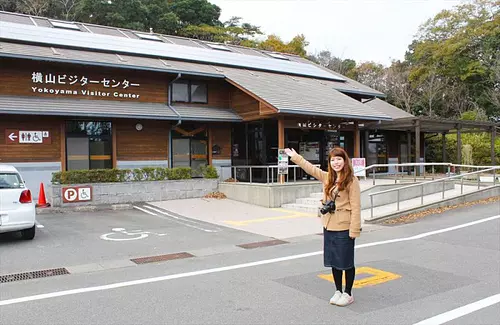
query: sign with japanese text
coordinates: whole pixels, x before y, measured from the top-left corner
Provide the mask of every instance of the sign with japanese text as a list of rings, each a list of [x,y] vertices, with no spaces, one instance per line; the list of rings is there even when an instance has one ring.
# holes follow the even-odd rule
[[[66,203],[75,203],[80,202],[91,201],[92,199],[92,187],[90,186],[82,186],[78,187],[64,187],[62,188],[62,192],[63,202]]]
[[[51,144],[51,139],[49,131],[38,130],[32,131],[34,130],[25,130],[5,129],[5,140],[6,144]]]
[[[288,174],[288,156],[285,151],[285,149],[279,149],[278,152],[278,175],[283,175]]]
[[[58,95],[95,97],[106,98],[131,99],[139,99],[141,95],[132,91],[140,86],[140,83],[136,83],[124,78],[109,77],[99,78],[92,78],[86,75],[82,75],[59,73],[45,73],[34,71],[31,74],[31,82],[32,80],[31,91],[34,93]],[[89,90],[87,85],[94,85],[98,89]]]
[[[365,171],[366,166],[366,162],[365,158],[353,158],[351,159],[355,177],[356,176],[359,176],[366,177],[366,169]]]

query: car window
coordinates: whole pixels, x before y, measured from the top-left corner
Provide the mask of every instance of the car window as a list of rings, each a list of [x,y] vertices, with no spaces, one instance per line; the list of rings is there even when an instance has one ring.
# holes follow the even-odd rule
[[[21,177],[16,173],[10,173],[0,172],[0,189],[11,188],[22,188],[26,187],[24,185],[21,181]]]

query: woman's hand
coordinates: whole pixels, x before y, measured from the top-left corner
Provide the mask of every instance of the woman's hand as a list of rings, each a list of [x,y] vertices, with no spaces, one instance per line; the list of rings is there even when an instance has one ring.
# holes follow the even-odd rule
[[[297,155],[298,155],[294,149],[285,148],[285,152],[288,156],[292,158],[296,156]]]

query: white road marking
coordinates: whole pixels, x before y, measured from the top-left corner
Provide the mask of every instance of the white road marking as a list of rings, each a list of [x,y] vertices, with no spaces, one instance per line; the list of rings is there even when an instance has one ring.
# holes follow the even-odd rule
[[[156,282],[201,275],[228,271],[238,269],[251,267],[269,264],[321,255],[324,251],[318,251],[307,253],[271,259],[222,267],[190,272],[130,281],[114,283],[113,284],[75,289],[36,295],[17,298],[4,300],[0,300],[0,306],[15,304],[64,296],[96,291],[100,291]],[[415,236],[397,239],[364,244],[356,246],[356,248],[371,247],[396,242],[420,239],[425,237],[458,229],[482,223],[500,218],[500,215],[495,216],[460,225],[439,230],[420,234]]]
[[[157,216],[157,214],[149,211],[137,206],[133,206],[133,208],[137,209],[148,214],[152,215]]]
[[[37,228],[44,228],[44,226],[43,225],[38,223],[39,222],[35,222]]]
[[[219,229],[213,230],[204,228],[200,226],[196,226],[188,223],[189,222],[200,225],[198,222],[181,218],[166,212],[150,206],[145,205],[144,208],[146,208],[167,216],[167,217],[175,219],[175,221],[183,225],[206,232],[213,233],[218,232],[221,230]]]
[[[438,325],[446,323],[450,321],[466,315],[495,304],[500,303],[500,294],[497,294],[467,305],[466,305],[433,317],[414,324],[415,325]]]

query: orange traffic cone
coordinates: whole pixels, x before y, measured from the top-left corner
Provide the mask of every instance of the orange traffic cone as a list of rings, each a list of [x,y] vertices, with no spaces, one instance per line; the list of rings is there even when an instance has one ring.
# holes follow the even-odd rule
[[[50,204],[46,202],[46,198],[45,195],[43,182],[41,182],[40,187],[39,195],[38,200],[37,207],[50,207]]]

